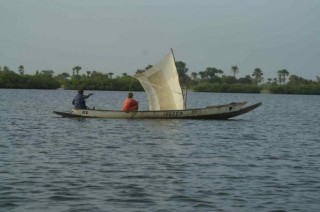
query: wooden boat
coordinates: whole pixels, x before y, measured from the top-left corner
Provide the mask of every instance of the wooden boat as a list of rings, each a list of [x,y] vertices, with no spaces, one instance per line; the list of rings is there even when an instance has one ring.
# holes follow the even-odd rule
[[[126,113],[121,111],[113,110],[90,110],[74,109],[70,112],[64,112],[52,111],[56,114],[65,117],[80,117],[95,118],[124,119],[215,119],[219,120],[227,119],[241,115],[246,113],[258,107],[262,104],[261,102],[256,104],[251,105],[246,107],[242,107],[247,103],[245,102],[236,102],[224,105],[211,106],[204,108],[193,109],[175,110],[148,111],[134,111]]]
[[[170,53],[151,68],[141,73],[135,75],[134,77],[137,78],[143,87],[148,97],[149,109],[148,111],[139,111],[125,112],[118,110],[96,110],[74,109],[70,112],[65,112],[53,111],[53,113],[66,117],[104,118],[115,119],[228,119],[247,113],[261,105],[261,102],[245,107],[247,101],[233,102],[229,104],[212,106],[201,108],[187,109],[186,106],[184,96],[179,82],[179,78],[172,50]]]

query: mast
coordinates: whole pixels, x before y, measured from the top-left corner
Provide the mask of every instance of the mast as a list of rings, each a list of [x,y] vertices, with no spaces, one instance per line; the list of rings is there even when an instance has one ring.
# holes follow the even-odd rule
[[[186,85],[185,91],[185,95],[183,95],[183,94],[182,92],[184,103],[184,109],[186,109],[187,97],[187,87]],[[172,53],[175,66],[176,66],[176,62],[175,57],[173,51],[173,50],[174,49],[170,48],[171,49],[171,53]],[[179,83],[180,85],[180,81],[179,79]],[[179,77],[179,72],[178,75]],[[177,68],[176,69],[177,71]],[[187,85],[187,82],[186,83]]]

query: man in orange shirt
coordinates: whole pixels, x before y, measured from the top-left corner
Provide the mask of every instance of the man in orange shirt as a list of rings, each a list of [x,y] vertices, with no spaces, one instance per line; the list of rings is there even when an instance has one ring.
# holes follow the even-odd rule
[[[134,111],[138,111],[139,105],[138,107],[139,102],[134,99],[133,98],[133,93],[131,92],[129,92],[127,97],[124,102],[122,109],[122,111],[127,112]]]

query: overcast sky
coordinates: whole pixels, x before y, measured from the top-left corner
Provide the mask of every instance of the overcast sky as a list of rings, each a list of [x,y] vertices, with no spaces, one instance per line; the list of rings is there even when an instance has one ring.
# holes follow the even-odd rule
[[[225,74],[230,75],[230,67],[236,64],[239,68],[239,76],[251,75],[256,67],[263,71],[265,79],[277,77],[277,70],[286,69],[291,73],[309,79],[313,79],[320,74],[320,0],[0,0],[0,66],[8,65],[10,69],[17,71],[19,65],[23,65],[26,73],[34,74],[38,70],[53,70],[56,74],[64,72],[72,73],[72,68],[77,65],[82,67],[81,73],[94,70],[106,73],[112,72],[116,75],[120,75],[125,72],[131,75],[137,70],[157,62],[173,48],[176,60],[185,62],[189,69],[189,73],[202,71],[209,67],[215,67],[223,70]]]

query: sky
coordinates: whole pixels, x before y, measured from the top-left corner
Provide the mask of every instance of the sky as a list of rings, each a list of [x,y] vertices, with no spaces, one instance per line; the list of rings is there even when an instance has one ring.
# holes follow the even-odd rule
[[[320,0],[156,0],[0,0],[0,66],[7,66],[12,70],[17,71],[19,66],[23,64],[26,74],[35,74],[36,70],[53,70],[56,75],[63,72],[72,73],[73,66],[82,66],[81,72],[96,71],[118,75],[125,73],[133,75],[137,69],[144,69],[147,65],[156,63],[172,49],[175,55],[176,61],[182,61],[186,63],[189,73],[203,71],[208,67],[214,67],[223,70],[226,75],[231,75],[231,66],[237,65],[239,69],[238,77],[252,74],[255,68],[260,68],[264,74],[264,79],[277,77],[277,70],[286,69],[291,73],[307,79],[314,79],[320,74]]]

